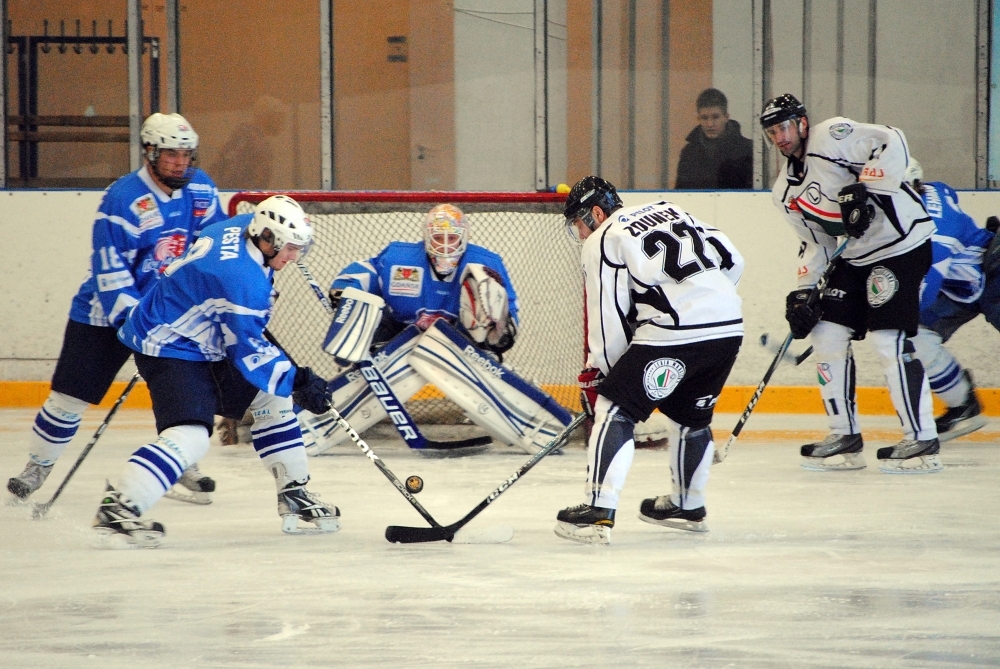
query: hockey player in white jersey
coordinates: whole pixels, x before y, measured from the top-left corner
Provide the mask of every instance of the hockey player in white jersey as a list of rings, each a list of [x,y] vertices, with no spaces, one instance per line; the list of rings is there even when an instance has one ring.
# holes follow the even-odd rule
[[[145,154],[143,168],[117,179],[104,193],[92,228],[92,251],[89,270],[72,303],[61,349],[53,376],[51,392],[36,417],[29,443],[29,459],[23,473],[8,480],[7,488],[16,498],[25,499],[40,488],[78,429],[88,404],[99,404],[132,351],[117,340],[116,330],[124,321],[127,310],[158,282],[171,262],[183,255],[205,226],[225,219],[216,187],[207,174],[195,166],[199,136],[180,114],[154,114],[146,119],[140,132]],[[206,504],[216,484],[193,464],[181,479],[187,500]]]
[[[273,273],[304,254],[312,241],[312,230],[301,207],[289,197],[278,194],[258,204],[255,211],[206,228],[187,254],[168,268],[163,279],[133,307],[119,333],[120,340],[134,352],[137,366],[148,385],[159,438],[134,452],[116,485],[109,484],[94,521],[95,530],[114,544],[157,546],[164,531],[162,524],[140,518],[165,493],[187,467],[201,459],[208,450],[214,416],[242,416],[249,407],[254,417],[253,438],[255,450],[276,481],[278,510],[285,533],[299,533],[299,520],[314,524],[308,531],[332,532],[339,529],[339,510],[318,500],[304,487],[309,479],[307,459],[291,400],[315,413],[325,413],[330,407],[325,381],[306,368],[298,367],[264,335],[276,295],[272,286]]]
[[[920,304],[921,308],[919,333],[913,340],[918,355],[926,369],[931,390],[947,405],[947,411],[936,419],[939,440],[943,442],[978,430],[986,424],[971,375],[943,345],[961,327],[981,314],[995,328],[1000,330],[1000,242],[995,231],[979,227],[971,217],[960,209],[958,195],[949,185],[939,182],[924,182],[922,166],[912,159],[905,178],[920,195],[937,228],[932,239],[933,261],[921,290]]]
[[[613,184],[592,175],[577,183],[568,195],[565,212],[567,226],[583,241],[581,262],[586,286],[589,354],[588,365],[594,370],[591,403],[594,409],[594,427],[588,440],[585,503],[559,511],[555,531],[558,536],[585,543],[609,544],[619,498],[634,455],[634,426],[657,408],[672,421],[669,452],[673,485],[670,493],[643,500],[638,515],[645,522],[689,531],[706,532],[705,491],[714,450],[711,422],[716,402],[738,354],[743,338],[742,300],[735,289],[744,265],[742,256],[722,232],[704,224],[669,201],[624,208]]]
[[[880,470],[887,473],[926,473],[940,471],[939,447],[927,377],[910,338],[917,334],[920,284],[931,263],[931,237],[935,226],[914,189],[903,180],[910,157],[904,134],[898,128],[856,122],[839,116],[811,126],[804,105],[787,93],[767,102],[759,118],[764,132],[786,159],[772,188],[773,202],[801,239],[798,287],[786,297],[786,318],[796,339],[809,336],[816,353],[818,378],[831,432],[823,441],[802,446],[803,467],[812,470],[843,470],[864,468],[863,443],[855,402],[855,368],[851,342],[869,335],[883,368],[892,401],[904,429],[903,441],[877,451]],[[845,251],[835,266],[818,303],[809,304],[809,296],[842,236],[849,238]]]

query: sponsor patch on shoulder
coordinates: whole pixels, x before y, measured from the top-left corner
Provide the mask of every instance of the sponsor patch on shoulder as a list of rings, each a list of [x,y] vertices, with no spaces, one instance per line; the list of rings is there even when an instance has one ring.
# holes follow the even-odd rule
[[[839,122],[831,126],[829,130],[831,136],[836,140],[841,140],[850,135],[853,131],[853,127],[849,123]]]
[[[661,358],[650,362],[644,368],[643,381],[644,389],[648,397],[653,400],[660,400],[670,395],[676,388],[685,375],[686,367],[682,361],[670,358]]]
[[[390,268],[390,278],[389,295],[408,297],[417,297],[421,294],[422,288],[422,284],[423,268],[416,266],[401,266],[395,265]]]

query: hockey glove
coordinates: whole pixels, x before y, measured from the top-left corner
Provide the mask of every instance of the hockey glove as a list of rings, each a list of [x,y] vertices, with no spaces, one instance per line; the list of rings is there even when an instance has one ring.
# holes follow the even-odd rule
[[[803,339],[812,331],[822,316],[822,311],[817,303],[811,306],[807,303],[813,289],[800,289],[790,292],[786,299],[786,319],[790,327],[793,339]]]
[[[578,384],[580,388],[580,397],[583,410],[589,418],[593,419],[595,414],[595,409],[598,396],[598,388],[605,377],[601,370],[596,368],[585,368],[578,376]]]
[[[875,214],[875,207],[868,202],[868,193],[866,185],[860,182],[843,187],[838,195],[838,203],[840,207],[842,219],[846,234],[853,238],[859,238],[863,236],[873,221]]]
[[[299,367],[296,371],[294,380],[292,397],[294,402],[304,409],[316,415],[325,414],[331,407],[330,399],[326,381],[317,375],[309,367]]]

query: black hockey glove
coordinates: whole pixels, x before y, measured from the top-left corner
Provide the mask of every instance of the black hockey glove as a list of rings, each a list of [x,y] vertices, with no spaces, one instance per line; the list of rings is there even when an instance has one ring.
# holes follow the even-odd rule
[[[868,202],[868,192],[865,184],[859,182],[843,187],[838,195],[838,203],[840,207],[845,233],[852,238],[859,238],[863,236],[873,221],[875,214],[875,207]]]
[[[822,316],[822,311],[818,304],[810,306],[807,301],[813,289],[800,289],[790,292],[786,299],[786,319],[790,327],[793,339],[803,339],[812,331]]]
[[[325,414],[330,409],[331,405],[326,381],[314,373],[307,367],[299,367],[296,372],[293,384],[293,401],[306,410],[317,415]]]

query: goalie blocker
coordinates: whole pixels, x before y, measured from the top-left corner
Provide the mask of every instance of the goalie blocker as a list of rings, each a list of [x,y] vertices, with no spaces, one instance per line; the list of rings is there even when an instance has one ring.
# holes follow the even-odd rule
[[[342,291],[334,316],[323,345],[324,351],[334,357],[342,366],[359,361],[367,355],[376,329],[380,323],[385,302],[381,297],[349,286]]]
[[[432,383],[467,413],[468,417],[499,441],[534,454],[564,429],[573,417],[552,398],[476,347],[446,321],[439,319],[425,333],[411,325],[395,337],[373,358],[373,362],[390,383],[398,402],[406,402],[426,383]],[[393,404],[375,395],[359,370],[352,370],[330,382],[331,400],[348,422],[360,433],[388,416],[395,421]],[[299,414],[309,455],[318,455],[347,440],[350,436],[328,417],[317,417],[304,411]]]

